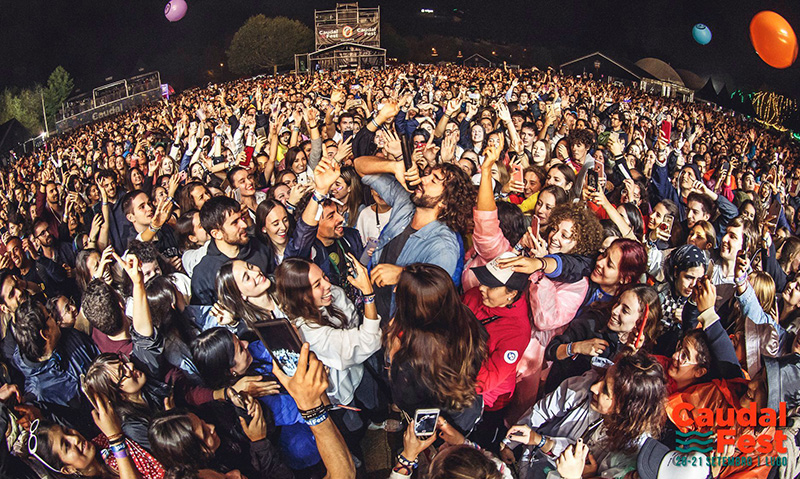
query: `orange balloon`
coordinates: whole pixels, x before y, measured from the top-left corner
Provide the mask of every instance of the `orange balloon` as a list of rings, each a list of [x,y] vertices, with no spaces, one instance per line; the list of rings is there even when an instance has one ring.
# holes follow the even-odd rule
[[[750,24],[750,38],[756,52],[763,61],[774,68],[785,69],[792,65],[798,56],[798,45],[796,35],[789,23],[780,15],[771,11],[762,11],[754,16]]]

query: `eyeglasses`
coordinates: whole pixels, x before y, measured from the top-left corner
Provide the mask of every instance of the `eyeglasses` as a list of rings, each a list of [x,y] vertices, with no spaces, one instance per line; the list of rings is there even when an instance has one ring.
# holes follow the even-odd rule
[[[50,470],[57,473],[61,474],[61,471],[54,468],[45,461],[42,457],[37,454],[38,444],[38,439],[35,433],[37,431],[40,424],[40,419],[35,419],[31,424],[29,433],[28,446],[28,453],[37,459]]]
[[[691,365],[696,365],[699,363],[691,361],[688,351],[685,349],[681,349],[676,352],[678,353],[677,360],[678,364],[682,366]]]

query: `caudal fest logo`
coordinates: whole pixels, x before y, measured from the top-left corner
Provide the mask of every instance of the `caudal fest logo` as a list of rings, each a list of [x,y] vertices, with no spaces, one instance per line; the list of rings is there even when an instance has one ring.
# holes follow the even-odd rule
[[[746,408],[701,408],[688,403],[679,403],[675,408],[673,416],[675,425],[682,429],[677,432],[677,452],[682,453],[699,452],[705,454],[713,453],[722,454],[732,445],[745,454],[771,455],[786,453],[787,449],[784,443],[788,436],[779,427],[787,426],[787,407],[785,402],[781,402],[778,411],[771,408],[757,409],[755,402]],[[753,431],[763,430],[768,427],[767,432],[759,434],[741,433],[742,429]]]

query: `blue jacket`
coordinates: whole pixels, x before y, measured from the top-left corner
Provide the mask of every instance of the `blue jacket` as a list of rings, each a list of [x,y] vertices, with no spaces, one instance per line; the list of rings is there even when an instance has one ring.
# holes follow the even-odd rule
[[[258,399],[271,410],[275,426],[281,427],[277,445],[285,457],[287,465],[293,469],[304,469],[317,464],[321,460],[313,434],[301,415],[294,400],[289,394],[284,392],[279,394],[263,396]],[[258,374],[272,376],[272,357],[261,341],[254,341],[249,344],[248,349],[253,358],[253,368]]]

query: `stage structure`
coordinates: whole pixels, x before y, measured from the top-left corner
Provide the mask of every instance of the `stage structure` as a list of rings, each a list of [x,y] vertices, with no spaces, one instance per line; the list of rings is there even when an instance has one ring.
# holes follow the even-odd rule
[[[66,100],[57,114],[56,123],[58,131],[62,133],[92,122],[107,118],[144,104],[159,101],[162,96],[160,73],[155,71],[104,85],[93,90],[91,94],[87,93]]]
[[[380,8],[360,8],[357,3],[339,3],[335,10],[315,10],[315,52],[295,55],[295,69],[296,73],[322,70],[348,70],[378,68],[383,68],[386,63],[386,50],[380,47]]]

